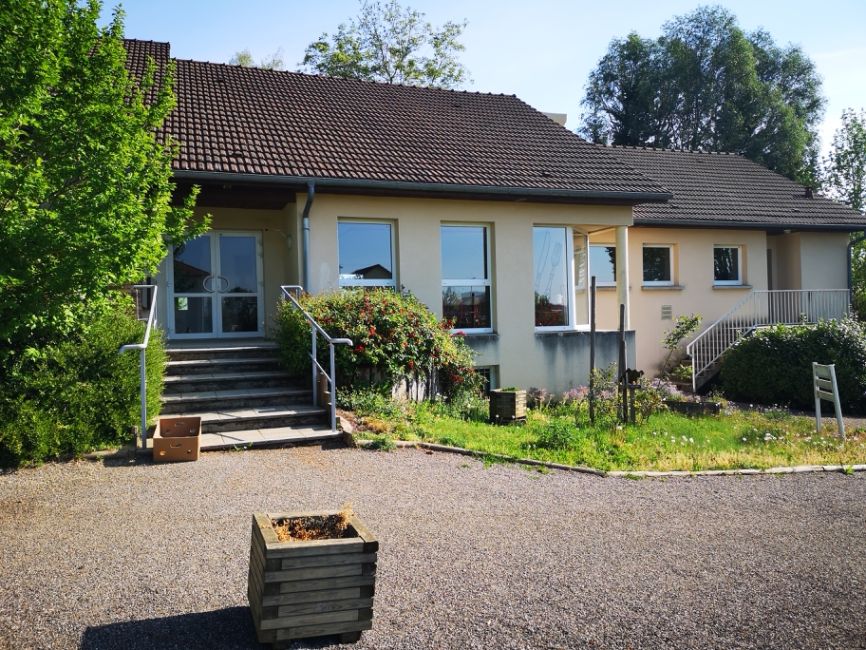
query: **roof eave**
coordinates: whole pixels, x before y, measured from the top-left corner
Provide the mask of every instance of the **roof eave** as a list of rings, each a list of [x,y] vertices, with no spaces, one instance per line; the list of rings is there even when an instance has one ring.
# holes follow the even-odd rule
[[[685,219],[642,219],[635,216],[634,227],[663,227],[674,228],[678,227],[699,228],[728,228],[750,230],[784,230],[854,232],[866,231],[866,220],[859,224],[821,223],[810,222],[806,223],[769,223],[765,222],[693,220]]]
[[[287,185],[305,187],[312,182],[319,189],[357,190],[361,192],[386,192],[425,193],[451,195],[471,195],[479,198],[490,197],[537,200],[549,199],[582,202],[591,201],[625,203],[661,203],[669,200],[674,196],[669,192],[585,190],[575,190],[552,188],[515,187],[460,184],[333,178],[306,176],[272,175],[211,171],[174,170],[174,177],[178,179],[199,182],[211,181],[255,184]]]

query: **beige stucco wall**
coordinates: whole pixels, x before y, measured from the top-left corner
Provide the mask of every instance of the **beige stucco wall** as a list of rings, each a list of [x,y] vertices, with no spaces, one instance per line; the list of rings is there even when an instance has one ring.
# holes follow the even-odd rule
[[[411,291],[437,315],[442,315],[441,292],[440,226],[447,222],[484,224],[490,226],[493,296],[493,326],[496,336],[486,338],[484,345],[477,346],[479,353],[476,363],[480,366],[498,365],[500,383],[524,386],[542,386],[562,391],[585,380],[569,382],[564,370],[552,368],[543,355],[535,353],[537,335],[534,324],[532,225],[568,225],[588,231],[631,223],[631,209],[627,206],[584,206],[511,202],[386,198],[317,194],[310,215],[310,292],[336,291],[339,284],[338,269],[337,224],[339,218],[358,218],[390,221],[394,224],[397,284]],[[298,195],[296,205],[298,215],[303,208],[305,195]]]
[[[848,233],[803,233],[800,238],[800,255],[801,289],[842,289],[847,288],[847,246],[850,237]]]
[[[673,318],[681,315],[695,313],[701,314],[704,325],[708,325],[723,314],[746,295],[750,289],[766,289],[767,280],[766,257],[766,237],[763,231],[700,229],[671,229],[631,227],[629,231],[629,245],[631,324],[637,335],[636,366],[654,375],[665,355],[660,341],[673,325],[673,320],[662,320],[662,305],[671,305]],[[667,244],[673,246],[674,276],[675,287],[643,287],[643,244]],[[743,247],[743,276],[746,287],[713,287],[713,245],[735,245]],[[618,310],[615,289],[603,288],[598,291],[598,328],[617,328]],[[591,237],[591,244],[614,244],[614,234],[610,232]]]
[[[268,335],[273,331],[275,307],[280,296],[280,286],[284,284],[298,284],[298,265],[300,240],[296,231],[296,212],[294,203],[290,203],[282,210],[260,210],[233,208],[196,208],[196,215],[200,217],[205,214],[211,214],[211,228],[215,230],[256,232],[261,234],[265,331]],[[164,327],[168,325],[167,312],[168,308],[167,257],[161,265],[157,281],[162,298],[159,302],[157,316]]]

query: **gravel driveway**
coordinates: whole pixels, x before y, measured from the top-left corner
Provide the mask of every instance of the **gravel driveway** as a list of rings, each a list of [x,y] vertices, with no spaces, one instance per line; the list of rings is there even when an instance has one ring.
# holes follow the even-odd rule
[[[491,466],[458,456],[406,450],[391,452],[306,448],[204,454],[197,463],[156,466],[83,461],[0,475],[0,648],[248,648],[257,647],[245,599],[251,511],[334,508],[349,500],[381,541],[374,625],[355,648],[866,648],[866,476],[831,474],[655,480],[606,479],[567,473],[538,474],[516,466]],[[301,642],[296,647],[324,647]]]

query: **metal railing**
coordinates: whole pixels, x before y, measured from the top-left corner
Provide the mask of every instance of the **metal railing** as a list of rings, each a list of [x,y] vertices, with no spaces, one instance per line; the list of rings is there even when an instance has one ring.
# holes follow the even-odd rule
[[[147,304],[147,312],[145,332],[142,343],[124,345],[119,349],[119,353],[135,350],[139,350],[140,390],[140,440],[142,449],[146,449],[147,437],[147,397],[146,374],[146,352],[152,330],[156,323],[156,303],[158,287],[154,285],[133,285],[133,289],[140,293],[146,290],[152,290],[148,302],[141,300],[136,300],[136,308],[137,314],[141,313],[143,305]]]
[[[335,432],[337,428],[336,423],[336,398],[335,345],[354,345],[349,338],[332,338],[299,303],[298,298],[304,290],[301,285],[282,285],[281,290],[285,299],[291,302],[294,308],[299,310],[310,325],[311,335],[311,350],[309,355],[312,362],[312,402],[314,406],[318,404],[319,377],[324,376],[328,382],[330,395],[329,414],[331,430]],[[318,338],[319,334],[323,337],[329,348],[329,371],[325,371],[317,359]]]
[[[759,328],[775,325],[815,324],[823,320],[842,318],[850,312],[850,292],[846,289],[826,289],[822,290],[762,290],[752,291],[687,345],[686,352],[691,358],[692,370],[692,390],[697,391],[700,380],[711,372],[716,361],[738,340]]]

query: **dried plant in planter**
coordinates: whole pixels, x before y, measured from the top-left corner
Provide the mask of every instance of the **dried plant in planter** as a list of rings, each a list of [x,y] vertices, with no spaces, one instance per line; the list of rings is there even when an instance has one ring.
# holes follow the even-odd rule
[[[273,522],[274,528],[280,542],[303,541],[329,539],[336,539],[344,537],[349,525],[350,520],[354,513],[350,504],[344,504],[338,513],[331,515],[315,516],[293,519],[276,520]]]

